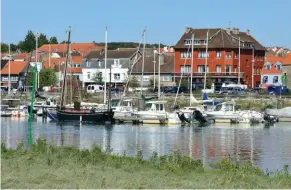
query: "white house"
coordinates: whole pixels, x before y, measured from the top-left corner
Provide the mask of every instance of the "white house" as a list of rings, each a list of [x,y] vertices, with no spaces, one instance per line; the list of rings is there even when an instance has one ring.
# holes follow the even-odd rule
[[[111,69],[111,82],[116,86],[122,86],[126,83],[128,76],[129,69],[134,60],[136,53],[135,48],[130,50],[109,50],[107,53],[107,59],[106,72],[105,71],[105,66],[104,51],[93,51],[88,54],[83,60],[82,65],[82,72],[83,86],[87,86],[88,84],[92,84],[96,83],[95,77],[99,74],[102,76],[102,82],[104,82],[106,77],[106,81],[107,85],[110,81],[110,67]],[[107,74],[105,78],[105,73]]]

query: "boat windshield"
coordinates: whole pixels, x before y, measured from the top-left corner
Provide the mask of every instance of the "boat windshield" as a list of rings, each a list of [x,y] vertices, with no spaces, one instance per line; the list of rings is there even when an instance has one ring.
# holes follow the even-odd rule
[[[118,106],[118,105],[120,101],[119,99],[116,99],[111,101],[111,106],[114,107]]]
[[[150,103],[146,103],[144,107],[145,112],[146,111],[148,111],[152,108],[152,104]]]
[[[233,109],[233,105],[231,104],[226,104],[225,106],[225,110],[228,111],[235,111]]]
[[[222,104],[217,105],[214,110],[215,111],[220,111],[222,107]]]

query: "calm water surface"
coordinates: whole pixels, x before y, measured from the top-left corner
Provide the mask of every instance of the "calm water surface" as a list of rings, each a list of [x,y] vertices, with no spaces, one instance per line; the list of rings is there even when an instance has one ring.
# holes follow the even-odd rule
[[[235,161],[250,160],[253,164],[270,171],[281,170],[285,164],[291,165],[291,123],[277,123],[273,126],[267,128],[263,125],[251,126],[247,124],[243,125],[217,124],[207,127],[202,128],[192,127],[148,125],[133,125],[129,124],[115,125],[108,127],[96,125],[73,125],[71,124],[61,125],[47,121],[44,123],[40,117],[33,124],[33,138],[34,142],[38,138],[46,139],[50,143],[59,146],[74,146],[80,148],[91,148],[93,144],[98,144],[106,151],[111,151],[116,154],[126,154],[130,156],[135,156],[138,150],[142,150],[144,158],[148,158],[154,151],[161,155],[170,154],[176,150],[180,150],[182,154],[187,155],[195,159],[202,159],[204,163],[209,163],[218,159],[229,156]],[[16,148],[18,143],[22,142],[27,146],[27,119],[23,118],[1,118],[1,141],[5,143],[8,148]]]

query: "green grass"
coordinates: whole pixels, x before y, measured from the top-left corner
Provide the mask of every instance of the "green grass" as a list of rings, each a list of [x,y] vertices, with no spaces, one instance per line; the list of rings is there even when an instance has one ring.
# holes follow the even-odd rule
[[[133,158],[115,155],[108,155],[101,151],[99,147],[95,146],[90,150],[79,150],[75,148],[67,147],[60,148],[49,145],[44,140],[39,140],[28,149],[22,149],[21,145],[15,150],[6,149],[4,145],[1,146],[1,162],[2,166],[1,171],[1,188],[291,188],[291,175],[287,173],[287,165],[285,168],[286,172],[274,173],[271,177],[264,173],[258,168],[252,167],[249,162],[238,164],[234,164],[228,159],[224,159],[210,166],[203,166],[201,160],[194,160],[181,154],[176,152],[169,156],[159,156],[155,152],[148,161],[143,160],[142,152],[138,152],[137,156]]]

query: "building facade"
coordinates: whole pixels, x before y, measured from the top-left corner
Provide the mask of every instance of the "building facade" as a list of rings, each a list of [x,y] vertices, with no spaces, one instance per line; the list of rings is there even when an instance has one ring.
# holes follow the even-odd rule
[[[264,66],[261,73],[261,84],[262,86],[275,85],[282,85],[282,74],[283,58],[276,56],[267,56],[266,59]]]
[[[249,87],[255,86],[253,87],[259,86],[261,79],[260,73],[264,66],[265,48],[257,41],[253,38],[248,29],[246,32],[242,32],[237,28],[229,29],[223,29],[219,28],[215,29],[194,29],[187,26],[185,32],[175,46],[175,74],[178,78],[182,72],[184,76],[189,77],[191,72],[191,64],[192,54],[191,49],[192,39],[192,34],[194,34],[193,68],[193,82],[204,82],[205,70],[206,70],[207,79],[211,79],[214,83],[222,83],[228,81],[236,83],[240,77],[240,84],[245,84]],[[206,51],[206,46],[208,43],[207,54]],[[205,68],[206,61],[207,59],[207,67]],[[207,37],[207,31],[208,33],[208,40]],[[239,62],[239,56],[240,58],[240,65]],[[252,79],[254,82],[252,85]],[[240,53],[239,50],[239,45],[240,47]]]
[[[136,56],[138,54],[139,59],[141,55],[135,48],[131,50],[107,50],[107,58],[106,71],[105,68],[105,51],[92,51],[83,59],[82,64],[82,72],[83,86],[87,86],[89,84],[95,84],[101,82],[103,83],[106,78],[106,83],[109,84],[110,80],[110,72],[111,74],[111,82],[116,86],[122,86],[127,82],[129,69],[133,63]],[[106,77],[104,76],[106,72]]]

